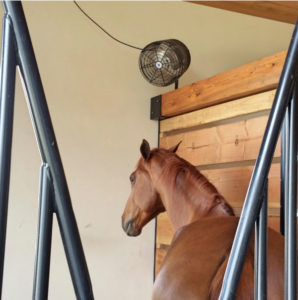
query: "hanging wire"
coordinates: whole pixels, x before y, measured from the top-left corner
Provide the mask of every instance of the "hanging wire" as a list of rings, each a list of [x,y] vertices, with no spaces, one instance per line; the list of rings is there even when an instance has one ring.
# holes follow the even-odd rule
[[[129,44],[121,41],[113,36],[108,32],[93,19],[80,7],[78,3],[74,0],[73,2],[84,15],[100,29],[111,38],[119,43],[120,43],[126,46],[139,50],[143,50],[143,48],[140,48]]]

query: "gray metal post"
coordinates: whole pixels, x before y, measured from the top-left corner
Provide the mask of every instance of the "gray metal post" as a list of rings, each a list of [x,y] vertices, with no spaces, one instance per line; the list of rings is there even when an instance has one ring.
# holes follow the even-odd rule
[[[10,176],[11,152],[12,139],[13,121],[14,100],[15,84],[16,62],[12,24],[10,19],[6,14],[3,19],[2,42],[1,73],[0,100],[0,298],[1,300],[3,277],[3,273],[5,250],[6,234],[9,188]]]
[[[288,140],[289,138],[289,108],[287,108],[284,117],[281,133],[281,160],[280,167],[281,165],[280,172],[281,179],[280,184],[280,231],[282,235],[285,235],[285,227],[287,227],[286,222],[287,222],[287,218],[285,218],[285,204],[287,200],[288,202],[288,193],[287,193],[289,169],[288,168],[288,156],[289,148],[288,150],[289,144]]]
[[[262,205],[259,216],[256,221],[255,232],[255,287],[254,285],[255,293],[255,300],[263,300],[267,299],[267,222],[267,217],[268,195],[268,178],[265,184],[263,193],[262,198]]]
[[[43,300],[48,298],[49,275],[50,267],[51,246],[52,230],[53,214],[54,198],[52,182],[50,178],[50,173],[49,168],[47,164],[43,164],[41,168],[40,188],[39,203],[39,211],[38,234],[37,248],[36,253],[35,272],[34,277],[33,300]]]
[[[298,112],[297,108],[298,94],[297,82],[295,86],[292,99],[289,106],[289,126],[288,149],[288,178],[286,182],[287,184],[287,195],[285,203],[285,217],[286,221],[285,232],[285,299],[289,300],[296,299],[297,291],[297,273],[296,259],[297,243],[296,215],[297,213],[297,124]]]

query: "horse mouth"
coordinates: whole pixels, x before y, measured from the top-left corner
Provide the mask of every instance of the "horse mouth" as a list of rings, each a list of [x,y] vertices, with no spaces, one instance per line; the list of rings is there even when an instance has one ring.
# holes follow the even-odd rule
[[[134,220],[133,219],[123,223],[122,226],[125,233],[129,236],[136,236],[140,235],[141,231],[140,229],[136,228],[134,224]]]

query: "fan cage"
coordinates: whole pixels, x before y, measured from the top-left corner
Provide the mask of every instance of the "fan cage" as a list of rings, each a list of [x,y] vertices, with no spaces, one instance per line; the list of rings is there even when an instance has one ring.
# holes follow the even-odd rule
[[[144,48],[141,52],[139,59],[139,67],[142,74],[147,81],[154,85],[159,86],[167,86],[171,84],[176,82],[179,78],[188,68],[190,64],[190,53],[186,46],[181,42],[174,39],[152,42]]]

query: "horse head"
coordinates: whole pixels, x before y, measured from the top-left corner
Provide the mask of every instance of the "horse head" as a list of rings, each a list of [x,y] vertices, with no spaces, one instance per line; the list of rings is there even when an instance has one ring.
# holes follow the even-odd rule
[[[143,140],[140,149],[141,155],[142,155],[138,162],[136,170],[130,175],[131,188],[131,192],[122,216],[122,226],[127,235],[132,236],[136,236],[140,234],[144,226],[161,212],[165,211],[165,209],[158,192],[156,188],[154,177],[152,174],[153,170],[154,150],[152,151],[149,144],[146,140]],[[169,151],[175,152],[179,146],[171,148]]]

